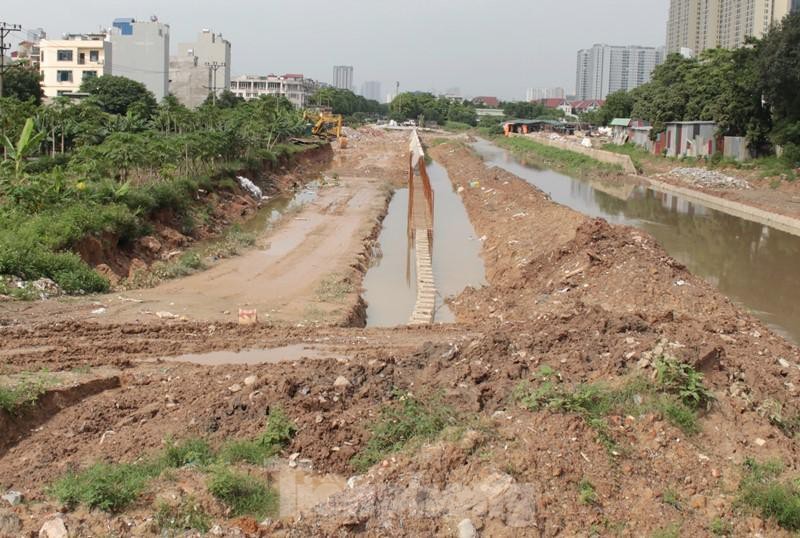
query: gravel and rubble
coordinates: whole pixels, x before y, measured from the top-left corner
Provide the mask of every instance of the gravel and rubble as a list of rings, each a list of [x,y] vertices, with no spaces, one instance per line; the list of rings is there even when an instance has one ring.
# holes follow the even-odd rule
[[[685,167],[681,168],[675,168],[670,171],[668,175],[690,184],[702,187],[732,189],[750,189],[753,187],[745,180],[727,175],[718,171],[701,168],[694,168]]]

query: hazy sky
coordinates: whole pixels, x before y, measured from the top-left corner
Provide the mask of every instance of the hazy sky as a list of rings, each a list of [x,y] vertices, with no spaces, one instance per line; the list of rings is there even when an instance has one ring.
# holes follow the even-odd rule
[[[52,38],[67,33],[94,31],[109,25],[116,16],[145,19],[154,14],[171,26],[171,46],[174,51],[178,42],[189,41],[201,28],[210,28],[232,41],[232,68],[234,75],[298,72],[330,83],[334,64],[353,65],[356,86],[367,80],[381,80],[383,94],[389,93],[398,79],[402,90],[445,90],[457,86],[463,95],[496,95],[502,98],[524,98],[526,88],[534,86],[563,86],[569,93],[575,88],[576,50],[598,43],[663,46],[669,0],[221,0],[39,0],[35,2],[4,0],[0,12],[1,21],[22,24],[24,29],[43,27]]]

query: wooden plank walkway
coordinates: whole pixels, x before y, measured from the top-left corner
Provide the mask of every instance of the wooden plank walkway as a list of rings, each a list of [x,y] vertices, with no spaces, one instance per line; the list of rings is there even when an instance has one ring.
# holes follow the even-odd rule
[[[432,324],[434,320],[436,293],[427,229],[415,229],[416,272],[417,294],[416,304],[409,323],[411,325],[423,325]]]

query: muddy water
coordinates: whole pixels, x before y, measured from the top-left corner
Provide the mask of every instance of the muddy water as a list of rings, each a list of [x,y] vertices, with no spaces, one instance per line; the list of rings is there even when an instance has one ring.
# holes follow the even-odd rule
[[[324,475],[316,474],[297,468],[292,468],[285,465],[272,470],[271,476],[280,494],[279,511],[279,517],[293,517],[317,505],[327,501],[329,497],[345,489],[346,485],[346,478],[336,475],[328,474]]]
[[[468,286],[478,287],[485,284],[485,270],[480,255],[481,246],[459,196],[454,190],[445,169],[433,161],[427,168],[435,198],[433,260],[433,269],[437,292],[437,307],[435,321],[441,323],[454,322],[454,315],[444,303],[445,298],[456,295]],[[415,252],[408,252],[407,227],[408,189],[398,189],[392,199],[378,239],[382,254],[365,276],[363,286],[365,291],[363,296],[368,305],[367,312],[367,326],[387,327],[407,324],[415,305],[416,295]],[[408,259],[409,279],[406,279]]]
[[[488,165],[502,168],[524,179],[549,194],[553,200],[590,216],[604,218],[610,222],[629,225],[646,230],[676,259],[687,266],[690,271],[715,285],[721,292],[756,315],[778,332],[795,342],[800,342],[800,282],[797,265],[800,260],[800,238],[760,224],[713,210],[675,195],[657,192],[643,186],[613,184],[577,179],[549,170],[544,170],[523,164],[510,153],[483,139],[472,146]]]
[[[272,364],[307,359],[319,359],[340,358],[344,356],[316,347],[311,347],[301,344],[295,344],[281,347],[268,349],[246,350],[237,352],[229,351],[220,351],[195,354],[187,354],[179,356],[162,358],[168,362],[187,362],[209,366],[233,364],[242,365]]]
[[[243,231],[250,232],[258,234],[263,232],[270,226],[275,223],[286,213],[294,211],[306,204],[312,202],[317,196],[320,184],[317,180],[309,183],[304,187],[293,194],[286,194],[275,196],[263,202],[261,207],[257,211],[254,216],[240,225]]]

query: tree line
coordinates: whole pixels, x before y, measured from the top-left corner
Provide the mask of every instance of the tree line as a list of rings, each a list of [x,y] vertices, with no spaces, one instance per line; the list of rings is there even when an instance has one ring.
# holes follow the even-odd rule
[[[653,125],[652,136],[664,131],[666,122],[703,120],[716,122],[720,135],[746,137],[750,149],[758,155],[770,154],[776,145],[782,146],[785,156],[800,165],[800,12],[795,12],[771,29],[762,39],[750,38],[744,47],[736,49],[709,49],[692,59],[674,53],[654,70],[651,81],[629,92],[622,91],[611,94],[602,108],[583,118],[595,124],[606,125],[615,117],[630,117],[648,121]]]
[[[430,93],[424,92],[406,92],[400,94],[393,99],[389,106],[389,118],[398,121],[413,120],[417,121],[421,119],[425,122],[435,122],[440,125],[445,125],[448,121],[473,126],[477,125],[477,116],[475,107],[470,101],[459,99],[453,99],[443,96],[437,97]]]

